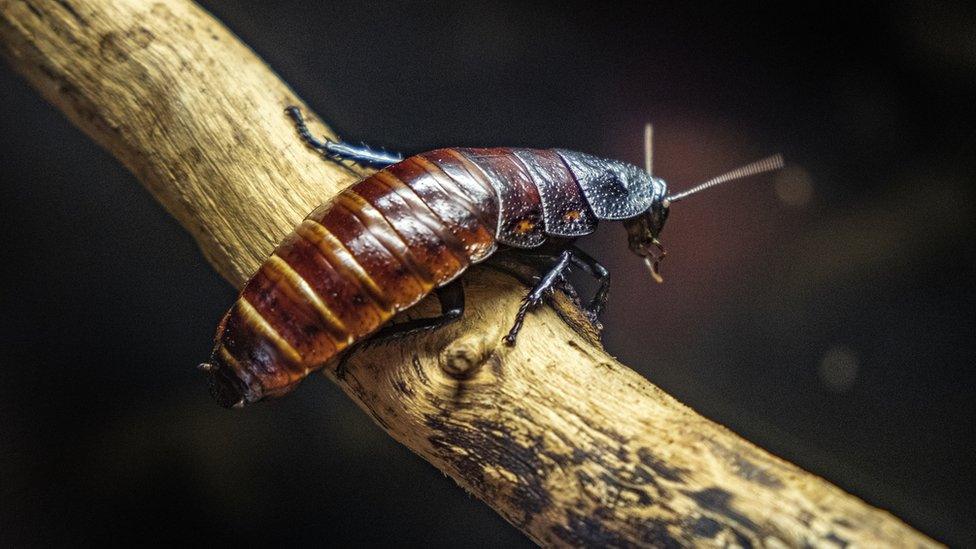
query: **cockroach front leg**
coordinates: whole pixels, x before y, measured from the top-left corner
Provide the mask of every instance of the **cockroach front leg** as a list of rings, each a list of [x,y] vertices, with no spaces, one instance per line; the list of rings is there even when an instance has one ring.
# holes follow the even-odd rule
[[[364,144],[356,145],[340,141],[321,140],[315,137],[310,133],[300,109],[296,106],[288,106],[285,111],[293,120],[300,137],[307,145],[321,153],[329,159],[350,160],[364,166],[373,167],[384,167],[394,164],[403,160],[403,156],[398,153],[373,149]]]
[[[523,300],[517,313],[512,327],[504,339],[505,343],[510,346],[514,345],[518,334],[522,327],[525,317],[529,310],[539,305],[547,292],[552,290],[555,283],[559,280],[563,273],[572,261],[573,255],[572,250],[564,250],[558,257],[558,259],[548,272],[539,280],[530,292]]]
[[[610,273],[602,264],[585,252],[574,245],[570,249],[573,255],[573,263],[598,280],[599,287],[586,308],[587,312],[592,318],[595,321],[605,307],[608,300],[610,285]]]

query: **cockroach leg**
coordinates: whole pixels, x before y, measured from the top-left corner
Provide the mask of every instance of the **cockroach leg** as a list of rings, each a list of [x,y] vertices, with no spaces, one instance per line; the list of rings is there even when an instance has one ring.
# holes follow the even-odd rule
[[[351,356],[358,350],[374,345],[386,343],[421,333],[430,332],[446,326],[462,318],[465,307],[465,301],[463,287],[459,278],[446,285],[435,290],[436,294],[441,306],[441,316],[413,319],[406,322],[385,326],[370,337],[355,344],[347,350],[340,359],[335,371],[336,377],[341,380],[346,374],[346,364]]]
[[[538,306],[547,292],[552,290],[555,283],[559,280],[562,273],[572,261],[573,252],[567,249],[560,254],[557,261],[551,268],[537,283],[527,296],[523,299],[511,329],[504,339],[505,343],[510,346],[514,346],[518,334],[522,327],[525,317],[529,310]]]
[[[398,153],[373,149],[364,144],[356,145],[340,141],[336,142],[329,140],[321,140],[313,136],[309,130],[299,107],[295,106],[289,106],[284,110],[293,120],[300,137],[307,145],[333,160],[349,160],[364,166],[375,167],[384,167],[394,164],[403,160],[403,156]]]
[[[571,253],[571,260],[574,265],[596,279],[600,285],[589,302],[585,307],[585,311],[593,320],[597,319],[608,301],[610,286],[610,272],[594,258],[576,246],[572,246],[566,250]],[[518,251],[518,255],[524,262],[537,265],[543,263],[546,269],[559,260],[559,255]],[[563,287],[569,288],[573,292],[570,297],[575,297],[578,292],[569,281],[565,280]]]
[[[591,256],[576,246],[569,248],[573,255],[573,263],[598,280],[599,286],[597,290],[587,306],[587,311],[594,319],[600,315],[608,300],[610,285],[610,273],[604,266]]]
[[[434,331],[455,322],[463,316],[465,305],[464,293],[460,278],[436,290],[436,294],[441,305],[442,314],[435,317],[413,319],[405,322],[387,326],[381,329],[368,340],[370,345],[385,343],[420,333]]]

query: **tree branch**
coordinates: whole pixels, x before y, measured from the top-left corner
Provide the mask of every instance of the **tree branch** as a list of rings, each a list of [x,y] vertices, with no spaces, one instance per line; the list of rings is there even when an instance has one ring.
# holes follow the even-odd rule
[[[888,514],[763,451],[690,410],[621,364],[545,307],[530,317],[515,349],[499,345],[525,289],[505,275],[477,269],[466,276],[469,307],[463,322],[433,335],[369,349],[351,360],[349,376],[338,384],[390,434],[478,496],[533,539],[544,544],[685,544],[692,543],[932,545],[931,541]],[[303,104],[271,70],[221,24],[189,1],[146,2],[142,0],[0,0],[0,49],[14,67],[85,132],[119,158],[196,239],[207,258],[222,275],[239,287],[273,248],[309,211],[356,179],[362,172],[325,161],[302,145],[282,109],[287,104]],[[310,116],[313,133],[332,135],[314,116]]]

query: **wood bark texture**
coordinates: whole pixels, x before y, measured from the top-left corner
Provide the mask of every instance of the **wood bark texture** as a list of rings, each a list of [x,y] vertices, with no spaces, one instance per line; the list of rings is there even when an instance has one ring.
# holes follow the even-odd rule
[[[692,544],[782,545],[936,545],[893,516],[760,449],[689,409],[614,359],[545,306],[531,315],[514,349],[500,344],[526,289],[507,275],[477,268],[465,276],[468,308],[463,321],[435,334],[368,349],[351,359],[347,378],[335,381],[387,432],[479,497],[532,539],[543,545],[678,546]],[[190,231],[213,266],[238,288],[263,261],[277,242],[316,207],[366,172],[326,161],[303,145],[282,108],[303,102],[254,53],[208,13],[186,0],[0,0],[0,50],[12,66],[85,132],[120,159],[180,223]],[[335,135],[306,109],[314,134]],[[425,303],[413,314],[430,312],[432,305]]]

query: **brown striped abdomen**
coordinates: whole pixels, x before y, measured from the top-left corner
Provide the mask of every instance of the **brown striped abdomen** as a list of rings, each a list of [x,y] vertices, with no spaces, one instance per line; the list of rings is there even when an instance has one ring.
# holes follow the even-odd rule
[[[446,149],[412,157],[362,180],[316,210],[278,246],[270,258],[249,281],[219,326],[210,367],[213,377],[212,392],[221,404],[230,406],[286,393],[305,377],[357,341],[374,332],[398,312],[413,305],[437,287],[452,281],[470,265],[488,257],[495,250],[499,216],[498,193],[483,171],[457,150]]]

